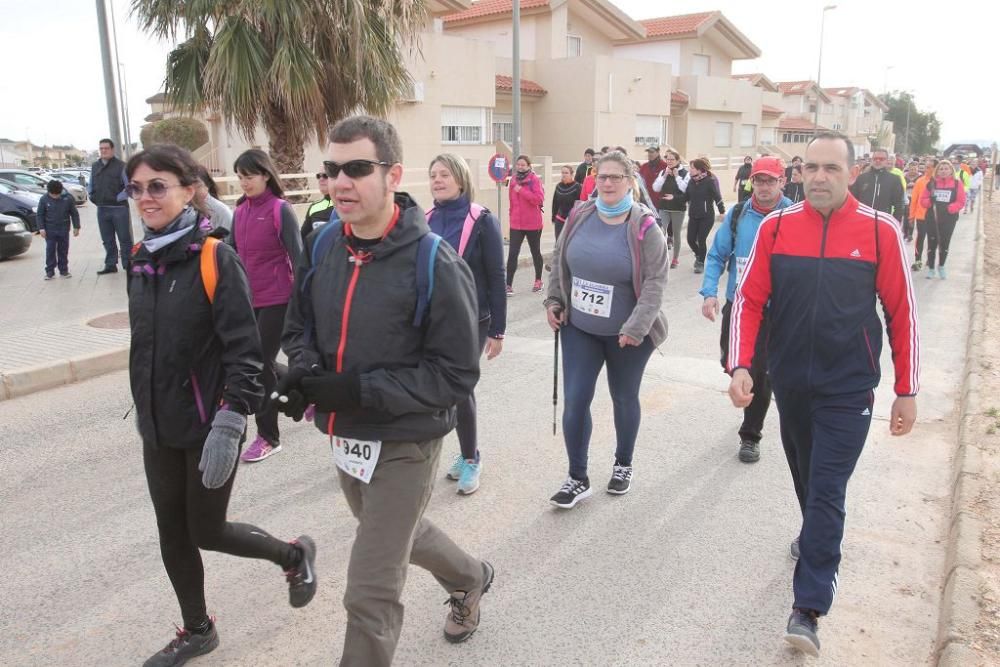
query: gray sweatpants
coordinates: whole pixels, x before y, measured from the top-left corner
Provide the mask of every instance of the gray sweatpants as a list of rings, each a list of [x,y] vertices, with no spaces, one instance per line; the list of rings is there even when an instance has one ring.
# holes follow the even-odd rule
[[[672,260],[677,260],[679,256],[684,221],[686,212],[682,210],[680,211],[661,209],[660,211],[662,220],[665,226],[669,226],[672,231],[673,244],[672,255]]]
[[[344,603],[348,617],[343,655],[340,663],[341,667],[390,667],[401,631],[405,611],[400,601],[409,563],[415,564],[429,571],[447,592],[475,590],[484,583],[481,562],[466,553],[423,515],[431,496],[443,439],[421,442],[384,442],[370,485],[366,484],[338,470],[340,484],[352,512],[359,522],[350,558]]]

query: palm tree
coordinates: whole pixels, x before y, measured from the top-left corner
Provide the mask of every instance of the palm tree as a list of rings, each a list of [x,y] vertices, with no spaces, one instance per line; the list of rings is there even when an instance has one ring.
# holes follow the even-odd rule
[[[418,31],[426,24],[425,0],[132,0],[131,14],[144,32],[176,42],[180,33],[184,40],[168,55],[164,88],[167,103],[189,114],[209,108],[220,112],[226,124],[251,139],[257,126],[263,126],[269,137],[269,152],[281,173],[298,173],[303,170],[304,146],[312,133],[323,144],[328,126],[359,109],[385,116],[411,79],[404,65],[404,54],[419,48]]]

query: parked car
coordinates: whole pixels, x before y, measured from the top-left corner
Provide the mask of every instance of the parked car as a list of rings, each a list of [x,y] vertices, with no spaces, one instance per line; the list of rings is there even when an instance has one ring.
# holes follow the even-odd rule
[[[81,178],[79,174],[68,171],[59,171],[49,174],[49,179],[59,180],[65,184],[78,186],[86,188],[86,183]]]
[[[0,214],[16,217],[24,223],[29,232],[37,232],[36,212],[41,195],[19,189],[15,186],[5,181],[0,181]]]
[[[24,222],[17,217],[0,214],[0,260],[16,256],[25,253],[30,247],[32,240],[32,234],[26,227]]]
[[[45,194],[47,190],[48,179],[39,176],[25,170],[13,169],[0,169],[0,180],[9,182],[20,188],[41,194]],[[66,190],[74,197],[75,203],[79,206],[86,204],[88,200],[87,189],[77,184],[64,184]]]

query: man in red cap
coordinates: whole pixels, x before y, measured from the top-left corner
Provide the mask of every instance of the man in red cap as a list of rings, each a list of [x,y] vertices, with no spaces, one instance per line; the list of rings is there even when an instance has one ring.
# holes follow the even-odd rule
[[[721,346],[721,362],[724,370],[727,364],[731,313],[736,289],[753,246],[757,230],[765,216],[775,210],[791,206],[792,202],[781,193],[784,182],[784,164],[778,157],[759,157],[752,165],[750,179],[753,186],[751,198],[734,206],[725,216],[707,256],[702,288],[699,293],[703,296],[702,315],[713,322],[720,310],[717,294],[718,284],[723,272],[729,271],[726,293],[726,304],[722,307]],[[743,422],[739,430],[740,443],[739,458],[743,463],[753,463],[759,460],[763,424],[771,402],[770,386],[768,381],[766,352],[764,346],[767,337],[766,314],[757,337],[756,351],[750,371],[756,389],[753,400],[744,410]]]

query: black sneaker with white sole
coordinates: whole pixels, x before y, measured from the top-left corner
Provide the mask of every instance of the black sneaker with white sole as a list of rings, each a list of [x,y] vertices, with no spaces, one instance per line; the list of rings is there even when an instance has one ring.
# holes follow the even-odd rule
[[[617,464],[613,466],[613,472],[607,486],[607,493],[617,495],[624,495],[630,491],[631,480],[633,475],[633,470],[632,466],[621,466]]]
[[[317,586],[317,579],[315,568],[316,547],[312,539],[306,535],[302,535],[292,543],[301,551],[301,560],[297,565],[285,573],[289,588],[289,602],[292,607],[299,608],[306,606],[314,597]]]
[[[577,480],[569,476],[557,494],[550,498],[550,502],[555,506],[566,509],[572,508],[580,501],[588,497],[593,493],[588,479],[584,480]]]
[[[218,647],[219,643],[219,638],[213,621],[207,633],[192,633],[186,629],[178,628],[174,639],[164,648],[153,655],[143,663],[143,667],[179,667],[192,658],[206,654]]]
[[[813,657],[818,657],[820,650],[820,642],[818,638],[818,624],[816,611],[794,608],[788,620],[784,637],[785,641],[804,653]]]
[[[746,463],[753,463],[759,461],[760,455],[759,443],[747,439],[743,439],[740,444],[739,457],[740,461]]]

